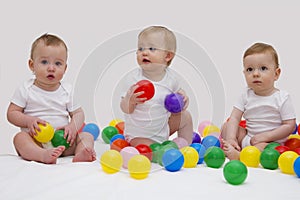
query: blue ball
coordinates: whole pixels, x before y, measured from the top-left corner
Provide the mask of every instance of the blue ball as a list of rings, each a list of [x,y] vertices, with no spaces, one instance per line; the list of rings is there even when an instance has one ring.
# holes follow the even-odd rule
[[[294,164],[293,165],[295,174],[299,177],[297,178],[300,178],[300,157],[298,157],[294,162]]]
[[[85,125],[82,131],[83,132],[87,132],[93,135],[95,141],[98,137],[100,132],[99,126],[93,123],[89,123]]]
[[[210,147],[215,146],[220,147],[220,142],[218,138],[214,136],[210,135],[209,135],[205,137],[204,137],[202,141],[202,143],[205,147],[207,149]]]
[[[163,154],[162,159],[162,163],[166,170],[172,172],[179,171],[182,167],[184,163],[184,157],[180,150],[176,149],[169,149]]]
[[[295,128],[293,132],[292,133],[292,134],[296,134],[298,130],[298,127],[296,122],[295,127]]]
[[[183,96],[180,94],[176,93],[172,93],[168,95],[167,95],[164,102],[165,107],[168,111],[172,113],[176,113],[181,112],[184,106]]]
[[[121,139],[125,140],[125,139],[124,135],[120,134],[117,134],[113,136],[110,141],[110,144],[117,139]]]
[[[205,146],[199,143],[192,143],[190,146],[197,150],[197,151],[199,155],[199,159],[197,164],[202,164],[204,160],[204,157],[206,150]]]

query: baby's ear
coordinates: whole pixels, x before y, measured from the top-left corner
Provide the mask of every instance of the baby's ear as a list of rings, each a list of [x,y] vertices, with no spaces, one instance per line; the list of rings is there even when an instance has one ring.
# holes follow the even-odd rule
[[[176,55],[172,52],[167,52],[166,57],[165,57],[167,62],[171,61],[174,57]]]
[[[277,69],[276,67],[275,74],[275,81],[277,81],[278,80],[281,73],[281,69],[278,67]]]
[[[34,72],[34,63],[32,59],[29,59],[28,61],[28,65],[31,71]]]

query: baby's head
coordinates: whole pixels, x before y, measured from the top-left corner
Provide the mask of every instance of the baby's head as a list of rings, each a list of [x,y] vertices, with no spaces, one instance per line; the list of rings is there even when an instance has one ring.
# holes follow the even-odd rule
[[[176,38],[174,33],[165,27],[161,26],[151,26],[144,29],[139,33],[138,38],[138,48],[149,48],[151,47],[166,51],[171,53],[175,56],[176,48]],[[169,66],[172,60],[174,56],[172,56],[172,58],[169,62],[168,60],[167,66]]]
[[[279,62],[278,55],[275,49],[271,45],[263,43],[256,43],[252,45],[245,51],[243,58],[244,62],[246,60],[244,59],[248,56],[256,54],[270,54],[275,65],[274,67],[277,68],[279,67]]]
[[[53,35],[46,33],[42,35],[34,41],[31,47],[30,58],[31,59],[33,60],[36,48],[38,44],[42,43],[46,46],[60,46],[60,45],[64,47],[66,51],[66,56],[68,50],[66,45],[64,41],[60,38],[54,35]]]

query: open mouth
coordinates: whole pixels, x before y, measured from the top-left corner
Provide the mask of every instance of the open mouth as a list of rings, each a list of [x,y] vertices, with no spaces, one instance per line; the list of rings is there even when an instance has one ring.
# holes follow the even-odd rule
[[[263,83],[260,81],[253,81],[253,83],[257,84],[258,83]]]
[[[53,75],[48,75],[47,78],[50,79],[54,79],[56,77]]]
[[[142,62],[145,63],[150,63],[150,60],[146,59],[143,59]]]

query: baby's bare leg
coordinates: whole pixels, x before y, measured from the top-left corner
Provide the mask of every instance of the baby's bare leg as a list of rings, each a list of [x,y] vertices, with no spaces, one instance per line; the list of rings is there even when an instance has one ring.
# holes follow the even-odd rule
[[[190,144],[192,143],[193,131],[193,124],[191,114],[186,110],[183,111],[179,113],[172,113],[169,119],[170,135],[174,134],[177,130],[178,136],[183,138]]]
[[[16,150],[21,157],[26,160],[33,161],[41,162],[47,164],[55,164],[57,160],[58,157],[62,154],[65,149],[65,147],[64,146],[60,146],[52,149],[44,149],[35,142],[34,140],[28,133],[24,132],[19,132],[14,138],[14,145],[16,149]]]
[[[130,141],[130,145],[134,147],[140,144],[144,144],[150,146],[152,143],[156,142],[148,138],[144,138],[136,137],[138,138],[134,138]]]
[[[95,160],[96,160],[96,153],[94,149],[94,138],[92,134],[85,132],[81,132],[83,133],[79,133],[77,137],[75,151],[75,155],[73,159],[73,162],[91,162]]]

